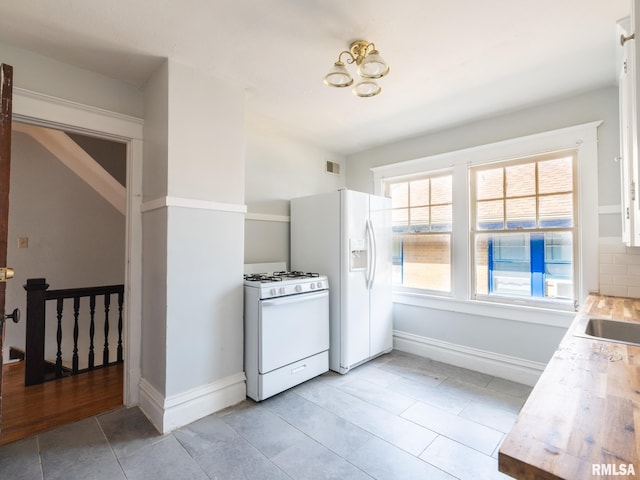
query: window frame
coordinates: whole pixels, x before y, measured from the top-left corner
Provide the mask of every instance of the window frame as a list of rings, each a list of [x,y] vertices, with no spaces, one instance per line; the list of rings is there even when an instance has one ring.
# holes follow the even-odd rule
[[[431,228],[431,207],[451,204],[453,209],[453,171],[450,169],[440,169],[415,175],[404,176],[391,178],[384,184],[384,195],[390,197],[390,189],[392,185],[402,183],[409,183],[415,181],[429,179],[429,225]],[[416,231],[400,232],[399,235],[433,236],[438,235],[449,235],[449,289],[445,291],[432,289],[414,287],[394,284],[394,288],[409,292],[425,293],[437,296],[452,296],[453,292],[453,265],[454,259],[453,252],[454,230],[454,217],[452,211],[451,225],[451,229],[443,231],[424,231],[420,232]],[[451,202],[445,204],[431,203],[432,188],[431,179],[444,177],[451,176],[451,185],[452,195]],[[411,226],[410,201],[410,185],[408,185],[408,202],[409,216],[408,225],[409,231]],[[397,234],[393,231],[392,236]]]
[[[579,211],[578,182],[578,152],[575,147],[538,155],[534,155],[513,159],[482,163],[469,166],[469,199],[471,275],[471,295],[474,299],[488,302],[515,303],[561,309],[574,309],[576,301],[579,297],[578,288],[579,266],[576,261],[579,253],[578,247],[579,229],[578,215]],[[518,233],[525,234],[540,234],[570,232],[572,236],[572,272],[573,278],[572,299],[547,298],[546,296],[515,296],[490,292],[486,294],[477,292],[477,282],[478,276],[475,243],[478,236],[482,235]],[[534,196],[536,200],[536,225],[539,220],[539,199],[553,194],[539,193],[539,174],[538,163],[570,156],[572,160],[572,227],[544,227],[513,229],[507,228],[507,212],[506,203],[509,198],[516,198],[507,196],[507,184],[506,171],[507,167],[535,163],[535,191]],[[480,172],[496,168],[503,168],[503,189],[504,195],[500,198],[504,202],[503,209],[503,229],[477,229],[477,208],[476,175]]]
[[[372,168],[374,193],[383,195],[385,181],[395,178],[448,169],[453,171],[453,223],[452,242],[453,268],[451,281],[453,296],[440,299],[441,295],[436,296],[422,291],[408,291],[400,287],[394,287],[393,301],[397,304],[441,308],[446,304],[445,308],[477,315],[559,326],[564,324],[552,312],[562,312],[562,310],[515,301],[507,303],[488,302],[472,297],[470,245],[469,190],[469,167],[487,163],[529,157],[559,151],[573,149],[577,151],[576,171],[577,187],[576,193],[578,236],[574,241],[578,252],[574,259],[577,265],[577,277],[574,281],[577,293],[574,309],[583,303],[589,293],[599,289],[599,264],[593,260],[598,258],[598,176],[587,172],[596,172],[598,167],[598,137],[597,132],[602,120],[587,123],[492,143],[379,166]],[[441,148],[441,146],[430,142],[426,148]],[[542,307],[550,315],[539,315]]]

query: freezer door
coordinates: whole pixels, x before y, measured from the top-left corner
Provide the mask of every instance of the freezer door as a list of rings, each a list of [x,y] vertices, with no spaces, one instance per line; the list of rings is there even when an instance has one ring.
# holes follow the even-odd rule
[[[340,364],[343,369],[348,369],[352,366],[370,357],[369,302],[369,291],[367,287],[367,280],[369,257],[369,243],[367,239],[367,224],[369,217],[369,195],[364,193],[346,190],[342,190],[341,214],[342,226],[341,250],[343,257],[341,273],[342,278],[341,287],[341,355]]]
[[[374,250],[372,257],[372,268],[373,274],[370,284],[371,288],[369,292],[370,328],[370,357],[391,350],[392,346],[392,246],[391,207],[390,199],[377,196],[370,196],[370,224],[372,228],[374,241]]]

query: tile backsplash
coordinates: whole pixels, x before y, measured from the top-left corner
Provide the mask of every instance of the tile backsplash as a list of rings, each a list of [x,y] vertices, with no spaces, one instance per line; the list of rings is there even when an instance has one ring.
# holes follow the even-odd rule
[[[599,267],[600,275],[599,282],[601,294],[617,296],[640,298],[640,247],[628,247],[623,244],[620,238],[606,237],[599,240]]]

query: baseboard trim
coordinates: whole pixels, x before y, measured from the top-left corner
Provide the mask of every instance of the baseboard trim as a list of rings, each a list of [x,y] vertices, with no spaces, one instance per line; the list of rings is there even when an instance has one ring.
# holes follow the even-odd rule
[[[531,386],[535,385],[546,365],[541,363],[452,343],[399,331],[394,331],[394,349],[454,365]]]
[[[223,378],[210,384],[195,388],[166,398],[144,379],[140,380],[140,408],[160,433],[167,433],[206,416],[243,401],[246,397],[246,378],[244,373],[240,373]]]

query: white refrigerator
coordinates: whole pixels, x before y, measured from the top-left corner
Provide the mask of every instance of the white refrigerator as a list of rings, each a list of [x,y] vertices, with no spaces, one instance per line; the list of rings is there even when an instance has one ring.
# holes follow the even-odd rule
[[[354,367],[392,349],[392,246],[391,201],[387,198],[344,189],[334,192],[291,200],[290,222],[291,242],[291,269],[328,275],[330,299],[330,334],[329,369],[344,374]]]

